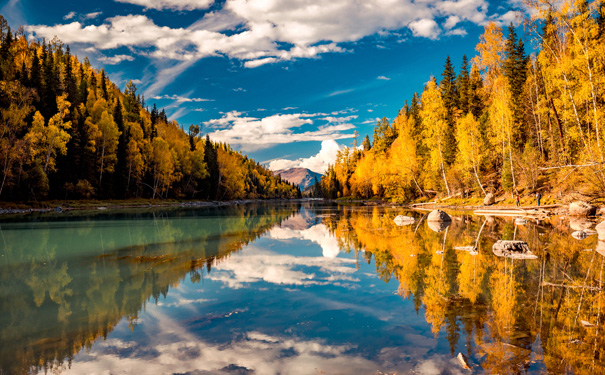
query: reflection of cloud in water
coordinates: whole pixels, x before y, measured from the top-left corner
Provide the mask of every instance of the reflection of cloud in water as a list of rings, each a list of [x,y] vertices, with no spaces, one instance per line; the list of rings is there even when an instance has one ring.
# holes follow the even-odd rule
[[[273,239],[281,240],[298,239],[311,241],[318,244],[322,249],[323,256],[329,258],[335,258],[339,253],[340,247],[336,238],[330,235],[328,229],[325,225],[321,223],[306,229],[294,229],[286,227],[274,227],[269,233],[269,237]]]
[[[174,307],[179,307],[186,306],[194,304],[202,303],[212,301],[211,299],[206,299],[202,298],[198,299],[190,299],[183,297],[178,297],[176,301],[175,302],[167,303],[160,301],[156,304],[159,306]]]
[[[148,310],[148,314],[153,321],[149,326],[153,331],[153,335],[147,334],[146,342],[123,341],[118,339],[110,339],[77,356],[69,368],[64,369],[63,374],[99,374],[132,373],[144,375],[187,373],[188,374],[264,374],[268,375],[283,374],[311,374],[320,372],[330,374],[371,374],[395,368],[405,373],[413,371],[419,374],[439,374],[446,370],[451,374],[463,374],[456,367],[454,358],[444,355],[429,355],[428,353],[434,346],[434,340],[426,342],[418,341],[418,345],[384,348],[374,360],[355,353],[356,346],[349,344],[329,344],[321,339],[306,339],[295,337],[272,336],[258,331],[248,332],[227,343],[206,342],[191,332],[177,321],[160,312],[162,311],[153,307]],[[410,359],[410,353],[418,351],[423,354],[424,359],[418,362]]]
[[[268,251],[249,246],[245,252],[233,255],[227,261],[217,264],[213,272],[208,275],[208,279],[225,283],[229,288],[241,288],[243,284],[263,281],[275,284],[288,285],[304,285],[323,284],[337,280],[350,281],[359,281],[347,275],[356,272],[354,259],[314,257],[300,257],[273,253]],[[317,267],[322,272],[330,275],[322,277],[313,273],[308,273],[298,270],[294,270],[295,267]]]

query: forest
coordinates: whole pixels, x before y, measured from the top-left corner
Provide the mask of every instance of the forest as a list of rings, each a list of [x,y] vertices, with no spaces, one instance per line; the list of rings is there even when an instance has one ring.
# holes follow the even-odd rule
[[[531,195],[538,191],[560,198],[570,194],[580,194],[591,199],[605,197],[604,149],[605,69],[605,7],[602,1],[568,0],[561,2],[538,0],[527,3],[531,17],[523,21],[524,34],[531,43],[532,53],[528,53],[524,42],[512,24],[505,30],[496,23],[487,24],[476,48],[476,57],[463,58],[458,73],[448,56],[441,78],[430,77],[421,94],[416,93],[404,105],[392,122],[384,117],[375,125],[372,142],[368,135],[359,146],[356,138],[353,145],[342,150],[315,190],[315,194],[330,198],[353,196],[363,198],[377,197],[397,201],[410,201],[441,197],[481,197],[489,193]]]
[[[95,70],[86,57],[82,62],[57,38],[50,41],[28,40],[22,27],[14,32],[0,14],[0,201],[36,201],[48,199],[102,199],[161,198],[222,200],[237,199],[294,198],[300,196],[299,188],[283,180],[258,163],[224,144],[213,142],[198,125],[190,125],[186,132],[182,125],[168,119],[165,110],[160,110],[154,105],[151,111],[131,80],[123,91],[109,80],[104,70]]]

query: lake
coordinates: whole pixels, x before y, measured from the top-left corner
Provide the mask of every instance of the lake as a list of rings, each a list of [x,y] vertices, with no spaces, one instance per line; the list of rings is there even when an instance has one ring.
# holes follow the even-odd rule
[[[0,374],[364,374],[517,374],[522,373],[605,374],[605,352],[603,284],[604,252],[596,234],[578,241],[571,233],[595,225],[592,221],[554,217],[541,221],[478,216],[453,212],[451,226],[439,227],[426,223],[426,212],[411,212],[392,207],[340,206],[318,202],[295,202],[206,208],[129,210],[86,213],[70,212],[0,219]],[[492,245],[499,239],[526,241],[537,259],[511,259],[494,255]],[[415,217],[413,224],[397,226],[392,219],[401,214]],[[459,353],[465,356],[470,369],[465,369]]]

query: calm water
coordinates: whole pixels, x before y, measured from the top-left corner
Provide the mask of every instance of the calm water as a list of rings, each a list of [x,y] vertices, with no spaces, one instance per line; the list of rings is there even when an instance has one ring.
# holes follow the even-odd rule
[[[84,374],[468,374],[456,356],[463,352],[474,373],[544,373],[605,374],[602,286],[604,259],[596,235],[577,241],[570,233],[594,223],[559,219],[515,225],[515,220],[456,214],[449,228],[429,228],[422,212],[409,213],[393,208],[341,207],[316,204],[249,205],[199,210],[111,213],[82,216],[52,215],[0,222],[0,374],[45,373]],[[497,239],[525,240],[539,259],[517,260],[495,257],[490,248]],[[392,220],[398,213],[416,217],[415,224],[399,227]],[[463,246],[472,246],[476,252],[454,249]]]

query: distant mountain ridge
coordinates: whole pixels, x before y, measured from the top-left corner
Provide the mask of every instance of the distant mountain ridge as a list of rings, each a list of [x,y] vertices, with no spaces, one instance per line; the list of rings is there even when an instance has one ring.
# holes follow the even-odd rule
[[[301,191],[315,183],[315,176],[318,182],[323,175],[312,171],[306,168],[292,168],[283,170],[273,171],[274,175],[279,175],[283,179],[289,182],[301,187]]]

